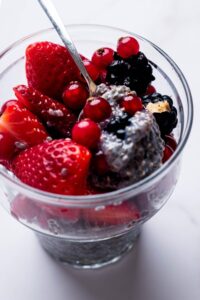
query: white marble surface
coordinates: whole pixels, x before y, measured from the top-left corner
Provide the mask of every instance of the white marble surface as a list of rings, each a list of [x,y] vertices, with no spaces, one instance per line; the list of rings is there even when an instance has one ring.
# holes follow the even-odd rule
[[[89,0],[82,1],[78,0],[71,1],[57,0],[55,2],[66,23],[95,23],[112,25],[136,32],[149,38],[168,52],[181,68],[187,77],[193,94],[196,114],[192,134],[183,156],[182,170],[179,182],[173,195],[165,207],[144,226],[142,235],[134,251],[116,265],[97,271],[79,271],[71,269],[64,269],[49,258],[40,247],[32,233],[14,220],[1,208],[0,212],[0,299],[5,300],[56,300],[137,300],[200,300],[200,207],[199,194],[200,190],[199,177],[200,162],[199,157],[199,137],[200,101],[199,97],[200,41],[200,4],[198,0],[168,0],[164,1],[154,0],[142,0],[138,1],[126,0],[103,0],[99,1]],[[50,26],[46,18],[45,18],[35,0],[3,0],[0,9],[0,46],[1,50],[11,42],[29,33]]]

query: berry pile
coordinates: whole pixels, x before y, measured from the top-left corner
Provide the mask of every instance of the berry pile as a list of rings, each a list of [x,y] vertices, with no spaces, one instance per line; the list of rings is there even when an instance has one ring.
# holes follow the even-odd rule
[[[84,64],[91,77],[98,85],[94,96],[90,98],[87,86],[66,48],[49,42],[40,42],[32,44],[26,49],[26,69],[27,85],[19,85],[13,88],[16,99],[7,101],[1,108],[0,119],[0,163],[10,169],[18,179],[28,185],[41,190],[58,194],[69,195],[86,195],[99,193],[120,188],[136,182],[152,173],[162,165],[172,155],[176,148],[176,143],[172,133],[177,123],[177,112],[172,100],[169,96],[159,94],[151,84],[154,79],[152,67],[146,56],[140,50],[140,45],[134,37],[123,37],[118,40],[116,50],[106,47],[98,49],[93,53],[91,61],[81,55]],[[128,204],[117,207],[108,206],[105,214],[97,213],[91,217],[91,222],[106,222],[110,224],[119,222],[116,218],[112,216],[112,212],[117,213],[121,206],[120,215],[126,218],[138,218],[139,213],[135,207],[128,215]],[[20,198],[19,203],[25,208],[25,200]],[[50,208],[44,207],[42,209],[49,212]],[[14,205],[14,210],[21,211]]]
[[[106,80],[109,84],[120,85],[124,85],[128,87],[132,90],[137,92],[138,95],[143,95],[146,91],[150,83],[155,79],[152,73],[152,68],[145,55],[141,51],[137,54],[125,59],[121,57],[116,53],[113,61],[107,68],[107,73]]]

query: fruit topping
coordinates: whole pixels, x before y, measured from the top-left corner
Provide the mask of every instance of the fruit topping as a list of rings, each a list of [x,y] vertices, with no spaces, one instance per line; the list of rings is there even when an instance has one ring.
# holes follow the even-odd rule
[[[73,208],[58,206],[52,205],[45,203],[39,203],[38,206],[39,206],[41,210],[40,215],[45,215],[46,217],[47,222],[50,228],[51,224],[51,220],[54,219],[67,222],[68,223],[74,223],[78,221],[80,217],[80,214],[81,212],[79,208]]]
[[[158,94],[160,93],[155,93],[151,95],[147,95],[143,97],[143,103],[147,110],[149,110],[154,116],[159,126],[161,133],[162,136],[169,134],[176,127],[177,123],[177,110],[173,105],[173,101],[169,96]]]
[[[130,57],[134,55],[137,55],[139,51],[139,45],[138,41],[134,38],[129,36],[125,37],[121,37],[118,41],[117,46],[117,52],[119,56],[125,59]]]
[[[152,75],[153,71],[151,66],[148,60],[145,55],[141,51],[136,55],[134,55],[126,59],[124,59],[120,56],[115,53],[113,62],[107,67],[107,75],[106,80],[108,84],[119,85],[124,85],[128,87],[133,91],[136,91],[138,95],[142,95],[146,92],[148,85],[156,78]]]
[[[150,95],[156,93],[156,90],[154,86],[153,85],[149,85],[147,88],[145,95]]]
[[[15,98],[14,100],[9,100],[4,103],[1,107],[0,112],[0,117],[9,106],[13,106],[14,104],[14,106],[18,104],[18,101],[17,103]]]
[[[110,168],[106,160],[106,158],[104,154],[101,151],[97,153],[93,156],[92,165],[92,167],[95,173],[97,173],[99,175],[103,175],[109,172],[110,170]]]
[[[20,219],[26,220],[30,222],[34,221],[39,215],[40,211],[39,207],[34,203],[34,201],[29,198],[28,198],[24,196],[20,195],[15,197],[10,206],[11,213],[15,218]]]
[[[28,46],[26,50],[26,73],[28,84],[31,87],[36,89],[42,93],[54,99],[61,99],[64,88],[68,83],[74,80],[78,80],[81,78],[80,73],[70,55],[66,47],[49,42],[38,42]]]
[[[130,125],[129,116],[127,113],[123,113],[119,110],[118,109],[119,114],[116,114],[116,112],[112,118],[111,118],[109,122],[104,129],[106,132],[114,134],[117,137],[123,139],[125,136],[125,130],[126,126]]]
[[[73,223],[77,222],[80,216],[80,209],[57,206],[50,204],[35,201],[27,197],[21,195],[15,197],[11,204],[11,208],[10,206],[11,213],[14,217],[20,220],[25,220],[31,223],[38,223],[43,228],[51,230],[51,228],[55,222],[61,221],[67,223]]]
[[[130,222],[134,222],[139,220],[140,218],[140,213],[136,206],[132,203],[130,203],[126,201],[119,205],[110,205],[106,207],[99,210],[91,209],[84,209],[83,211],[83,215],[87,222],[91,223],[98,226],[109,225],[113,225],[126,224]]]
[[[139,181],[151,174],[170,158],[177,146],[172,131],[177,126],[177,111],[170,96],[159,94],[151,83],[154,79],[152,66],[154,66],[140,50],[140,45],[135,38],[128,36],[119,38],[116,51],[108,47],[100,48],[93,53],[91,61],[81,54],[81,58],[89,74],[97,85],[96,93],[90,98],[88,87],[65,47],[48,42],[40,42],[30,45],[26,50],[26,71],[28,86],[19,85],[13,89],[18,100],[9,100],[2,106],[0,114],[0,163],[12,171],[17,178],[26,184],[44,191],[66,195],[87,195],[100,194],[122,188]],[[59,222],[76,222],[81,219],[93,224],[104,225],[124,224],[140,219],[140,213],[135,205],[126,201],[119,205],[109,205],[103,210],[86,209],[82,212],[62,207],[55,207],[42,203],[37,207],[33,206],[22,198],[12,205],[18,218],[23,218],[26,214],[29,220],[37,214],[43,225],[48,227],[48,218],[59,219]],[[30,216],[26,211],[30,207]]]
[[[106,83],[107,71],[108,70],[100,70],[99,77],[100,83]]]
[[[3,105],[2,114],[0,117],[0,161],[12,159],[13,155],[30,147],[41,143],[46,140],[48,136],[46,131],[43,125],[39,122],[38,118],[29,111],[20,103],[16,100],[12,100]]]
[[[86,69],[90,76],[93,80],[94,81],[96,81],[98,78],[100,74],[100,72],[98,68],[89,60],[88,59],[83,57],[83,63]]]
[[[120,104],[121,108],[124,108],[125,112],[126,112],[131,116],[133,116],[137,111],[141,111],[143,108],[142,100],[141,98],[134,95],[130,93],[131,94],[126,95],[121,99]]]
[[[114,55],[114,50],[113,50],[110,48],[109,48],[103,47],[105,48],[101,48],[95,51],[92,57],[92,63],[96,65],[99,69],[104,69],[113,61]]]
[[[20,102],[24,105],[40,119],[52,135],[58,137],[71,137],[71,130],[76,121],[76,117],[62,104],[51,98],[42,94],[38,91],[32,88],[28,87],[24,85],[20,85],[16,87],[15,86],[14,91],[16,96]]]
[[[80,195],[86,193],[86,186],[87,176],[91,155],[87,148],[77,144],[69,139],[62,139],[58,140],[54,140],[49,142],[45,142],[22,152],[15,158],[12,165],[14,174],[24,183],[36,188],[53,193],[69,195]]]
[[[174,137],[172,136],[174,135],[165,135],[164,139],[167,146],[168,145],[169,146],[175,151],[177,147],[177,143]]]
[[[83,113],[84,113],[84,117],[88,118],[96,122],[101,122],[110,117],[112,110],[110,105],[108,101],[101,97],[93,97],[89,98],[84,108]]]
[[[84,106],[89,95],[88,89],[86,88],[84,84],[76,81],[72,82],[70,82],[65,88],[63,94],[63,101],[68,108],[74,110],[81,110]]]
[[[164,163],[171,157],[174,152],[174,150],[168,145],[166,145],[163,152],[163,157],[162,162]]]
[[[177,143],[175,139],[172,135],[165,135],[164,138],[165,144],[165,148],[163,152],[163,158],[162,162],[165,163],[172,155],[176,149],[177,147]]]
[[[90,149],[96,149],[100,140],[101,132],[101,130],[98,124],[93,121],[89,119],[85,119],[80,121],[75,124],[72,130],[72,139],[76,142]]]

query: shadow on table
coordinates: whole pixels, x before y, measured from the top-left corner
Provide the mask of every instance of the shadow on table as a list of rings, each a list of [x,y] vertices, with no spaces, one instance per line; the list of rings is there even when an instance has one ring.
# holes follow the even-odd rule
[[[162,243],[152,231],[145,227],[134,249],[125,257],[119,262],[111,266],[96,270],[77,270],[70,267],[64,269],[61,265],[57,266],[62,270],[63,274],[70,285],[71,289],[76,289],[82,292],[82,298],[76,298],[76,293],[75,292],[73,300],[136,300],[173,300],[175,286],[175,280],[169,271],[165,274],[164,270],[167,269],[168,261],[170,261],[171,257],[166,257],[166,251],[163,251],[163,245],[158,243]],[[73,294],[72,290],[69,294]],[[158,252],[160,248],[161,253]]]

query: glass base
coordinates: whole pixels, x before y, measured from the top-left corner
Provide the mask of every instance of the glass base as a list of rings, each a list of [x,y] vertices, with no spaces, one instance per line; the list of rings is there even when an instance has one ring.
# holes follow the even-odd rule
[[[56,260],[65,265],[70,265],[76,268],[87,269],[96,269],[116,262],[132,249],[139,235],[140,231],[140,227],[137,227],[123,234],[106,239],[101,240],[89,241],[74,241],[62,238],[50,236],[45,235],[40,233],[36,233],[40,243],[45,250]]]

